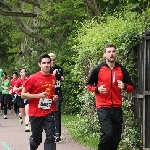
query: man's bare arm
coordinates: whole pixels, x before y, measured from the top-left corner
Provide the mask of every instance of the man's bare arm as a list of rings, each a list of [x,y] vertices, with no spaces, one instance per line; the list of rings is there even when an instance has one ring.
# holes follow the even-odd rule
[[[17,88],[15,85],[13,88],[14,93],[15,92],[16,92],[22,89],[22,87]]]
[[[28,99],[40,98],[45,98],[47,93],[45,92],[44,92],[37,94],[30,94],[29,91],[28,93],[24,87],[23,88],[21,94],[21,98],[26,99],[30,100]]]

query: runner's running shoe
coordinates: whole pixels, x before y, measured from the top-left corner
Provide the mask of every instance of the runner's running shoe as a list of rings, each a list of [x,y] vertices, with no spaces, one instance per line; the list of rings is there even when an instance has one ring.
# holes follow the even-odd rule
[[[23,123],[23,119],[21,118],[19,118],[19,121],[22,126]]]
[[[56,133],[55,140],[55,142],[60,142],[61,140],[60,135],[59,137],[59,133]]]
[[[25,132],[30,132],[30,130],[29,125],[27,126],[25,126]]]
[[[6,115],[4,115],[4,119],[8,119]]]

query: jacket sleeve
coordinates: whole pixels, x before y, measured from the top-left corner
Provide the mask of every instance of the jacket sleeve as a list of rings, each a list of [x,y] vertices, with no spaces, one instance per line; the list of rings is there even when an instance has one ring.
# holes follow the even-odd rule
[[[61,80],[61,74],[57,73],[56,72],[55,76],[57,80]]]
[[[63,71],[62,67],[58,67],[58,71],[55,76],[57,80],[63,81],[61,79],[61,78],[63,75]]]
[[[96,68],[92,69],[92,70],[87,80],[86,87],[89,91],[96,93],[98,93],[98,88],[96,87],[98,82],[98,70],[99,69]]]
[[[134,91],[134,85],[129,74],[129,73],[126,68],[123,68],[123,82],[125,85],[124,89],[125,91],[130,93]]]

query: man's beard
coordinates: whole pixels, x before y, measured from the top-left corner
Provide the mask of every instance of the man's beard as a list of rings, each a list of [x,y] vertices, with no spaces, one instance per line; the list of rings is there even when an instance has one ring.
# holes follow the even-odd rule
[[[107,59],[107,61],[111,63],[115,62],[115,57],[112,61],[112,59]]]

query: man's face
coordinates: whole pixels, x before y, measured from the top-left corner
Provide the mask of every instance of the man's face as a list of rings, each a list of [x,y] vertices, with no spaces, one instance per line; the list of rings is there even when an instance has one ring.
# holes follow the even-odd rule
[[[45,73],[49,73],[50,67],[50,58],[43,58],[41,62],[42,63],[38,63],[40,68],[41,68],[41,71]]]
[[[106,62],[112,62],[110,63],[115,62],[116,56],[117,56],[116,51],[117,50],[113,47],[108,47],[110,48],[106,48],[106,50],[103,55],[106,59]]]
[[[20,76],[24,78],[25,76],[26,78],[26,70],[24,69],[23,68],[20,72]]]
[[[11,77],[9,76],[6,77],[8,78],[6,79],[11,80]]]
[[[12,75],[13,79],[16,79],[18,77],[16,76],[18,75],[14,74]]]
[[[56,58],[54,57],[50,57],[51,59],[51,67],[54,67],[56,62]]]

